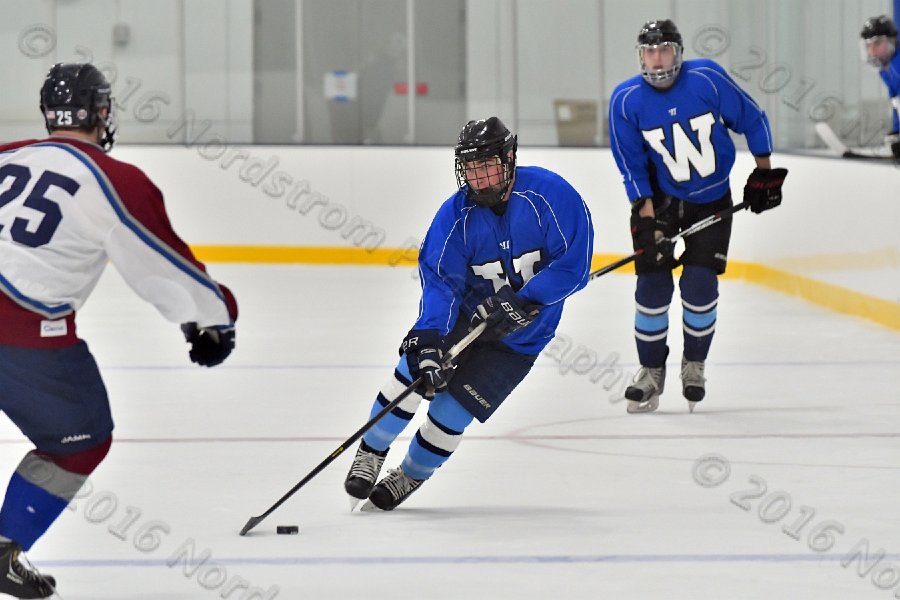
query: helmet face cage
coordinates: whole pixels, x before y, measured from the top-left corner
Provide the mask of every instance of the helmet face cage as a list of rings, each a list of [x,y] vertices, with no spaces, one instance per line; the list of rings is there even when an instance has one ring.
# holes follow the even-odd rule
[[[455,150],[455,172],[459,189],[465,193],[467,197],[477,205],[483,207],[492,207],[502,202],[506,196],[514,176],[516,161],[517,139],[495,116],[485,121],[470,121],[462,131]],[[499,167],[500,181],[495,184],[477,189],[470,183],[467,173],[482,179],[488,176],[487,169]]]
[[[884,69],[889,65],[896,51],[896,37],[880,36],[874,36],[860,40],[860,50],[862,59],[868,64],[878,69]]]
[[[65,64],[60,63],[53,66],[47,76],[40,92],[40,107],[45,119],[45,125],[49,134],[58,129],[93,132],[100,125],[104,131],[97,142],[108,152],[115,143],[117,128],[113,113],[114,105],[110,86],[103,74],[94,65],[77,63]],[[108,109],[105,120],[100,113],[103,108]]]
[[[636,47],[639,65],[643,77],[651,86],[663,88],[670,86],[678,76],[683,62],[683,42],[682,37],[675,24],[669,19],[650,21],[644,24],[638,36]],[[655,69],[646,65],[644,54],[648,49],[671,48],[673,53],[673,66],[662,69]]]
[[[682,49],[682,45],[669,41],[658,44],[638,44],[636,48],[638,56],[638,60],[642,76],[646,82],[655,87],[667,87],[672,84],[679,74],[683,62]],[[674,60],[671,67],[664,69],[653,69],[648,66],[644,59],[644,54],[648,49],[671,48]]]

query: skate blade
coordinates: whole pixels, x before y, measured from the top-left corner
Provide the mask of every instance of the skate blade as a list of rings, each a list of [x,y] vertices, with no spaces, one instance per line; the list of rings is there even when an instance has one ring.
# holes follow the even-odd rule
[[[656,397],[646,401],[637,401],[629,400],[627,408],[627,412],[631,414],[654,412],[658,407],[660,398]]]
[[[363,505],[360,510],[362,512],[382,512],[382,510],[376,506],[368,499]]]
[[[350,512],[353,512],[361,501],[361,499],[348,495],[348,499],[350,507]]]
[[[688,401],[688,406],[690,414],[691,413],[693,413],[696,406],[700,402]]]

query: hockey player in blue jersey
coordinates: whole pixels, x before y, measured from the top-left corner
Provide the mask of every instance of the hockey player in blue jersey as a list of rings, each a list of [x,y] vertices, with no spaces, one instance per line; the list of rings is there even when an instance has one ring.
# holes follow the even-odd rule
[[[766,114],[715,62],[704,59],[683,61],[683,40],[672,20],[648,21],[639,32],[637,48],[641,74],[619,84],[611,95],[609,114],[611,150],[621,172],[632,208],[631,227],[634,248],[643,250],[634,264],[637,272],[635,334],[641,368],[626,392],[629,413],[655,411],[665,386],[669,308],[674,290],[672,270],[677,266],[668,238],[704,218],[732,206],[729,175],[735,160],[735,148],[727,130],[745,135],[757,166],[748,178],[744,197],[755,214],[777,206],[781,200],[781,186],[787,170],[771,168],[772,139]],[[681,363],[682,390],[691,410],[705,395],[704,369],[716,323],[718,276],[725,271],[731,230],[731,217],[685,238],[685,250],[677,262],[684,267],[679,283],[683,308],[684,352]]]
[[[421,375],[426,382],[365,434],[344,483],[353,504],[368,499],[365,509],[393,510],[435,472],[455,451],[467,426],[474,420],[485,422],[529,372],[539,353],[554,336],[566,298],[586,285],[593,248],[593,232],[590,211],[576,190],[559,175],[539,167],[516,167],[517,139],[497,117],[468,122],[460,133],[455,150],[458,189],[439,209],[419,250],[419,271],[422,288],[418,317],[402,344],[399,364],[371,408],[372,417]],[[375,484],[390,446],[411,420],[423,397],[430,399],[427,417],[413,438],[400,466]],[[456,369],[442,369],[442,353],[483,320],[489,327],[460,356]]]
[[[867,19],[861,31],[861,49],[863,56],[867,63],[879,70],[879,74],[887,87],[892,106],[892,121],[891,130],[885,140],[895,158],[900,159],[900,52],[897,52],[898,38],[898,30],[895,23],[888,17],[884,15]]]

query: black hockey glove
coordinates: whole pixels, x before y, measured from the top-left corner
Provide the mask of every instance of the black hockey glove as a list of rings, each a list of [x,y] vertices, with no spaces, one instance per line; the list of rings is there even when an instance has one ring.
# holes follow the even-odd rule
[[[470,325],[472,329],[483,322],[487,322],[487,327],[480,337],[484,340],[495,340],[500,339],[531,324],[538,314],[540,307],[536,305],[527,305],[513,292],[510,286],[505,285],[497,293],[484,299],[477,307],[471,318]]]
[[[199,328],[194,321],[180,325],[186,341],[192,345],[189,354],[191,361],[201,366],[212,367],[221,364],[230,354],[235,346],[235,327],[218,326]]]
[[[412,380],[422,377],[424,381],[415,391],[427,398],[433,397],[436,392],[444,391],[454,372],[453,368],[444,368],[442,364],[445,343],[443,338],[436,330],[425,329],[421,330],[411,330],[403,341],[400,350],[405,355]]]
[[[639,215],[637,210],[632,210],[630,222],[633,241],[633,247],[635,251],[641,250],[643,252],[635,259],[651,269],[664,265],[673,255],[675,244],[665,238],[664,232],[669,228],[669,224],[664,217],[657,215],[653,217]],[[635,209],[639,204],[643,204],[643,200],[639,200],[635,202]]]
[[[782,203],[782,186],[788,172],[786,168],[765,169],[755,168],[748,178],[744,191],[744,201],[748,203],[751,211],[757,214],[776,207]]]

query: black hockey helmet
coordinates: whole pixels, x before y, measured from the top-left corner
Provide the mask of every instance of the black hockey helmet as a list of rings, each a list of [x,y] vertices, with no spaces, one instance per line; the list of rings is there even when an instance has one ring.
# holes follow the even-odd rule
[[[898,30],[893,20],[884,14],[880,16],[873,17],[866,20],[862,28],[860,35],[861,39],[868,39],[877,36],[898,37]]]
[[[469,121],[460,132],[455,149],[455,169],[458,185],[475,204],[484,207],[495,206],[503,200],[513,179],[516,161],[517,139],[498,117],[493,116],[486,119]],[[469,184],[466,176],[467,164],[482,161],[487,161],[496,157],[502,167],[503,179],[500,184],[478,190]]]
[[[657,45],[667,42],[670,42],[683,47],[683,40],[681,35],[673,21],[669,19],[652,20],[645,23],[642,28],[638,36],[638,44]]]
[[[46,128],[50,133],[58,129],[71,129],[93,131],[99,126],[103,127],[104,132],[99,141],[104,150],[109,151],[115,142],[116,128],[113,116],[113,102],[110,85],[102,73],[90,63],[57,63],[50,70],[40,90],[40,109],[44,116]],[[103,108],[108,109],[105,120],[100,113]]]
[[[896,51],[898,32],[895,22],[885,15],[868,18],[862,28],[860,35],[860,50],[862,59],[875,68],[884,69],[889,65]]]
[[[669,19],[647,21],[642,27],[637,37],[637,52],[642,75],[647,82],[655,87],[668,87],[677,77],[683,63],[683,40],[681,35],[673,21]],[[670,68],[661,70],[649,69],[645,64],[643,54],[646,49],[660,46],[670,46],[674,54],[674,65]]]

